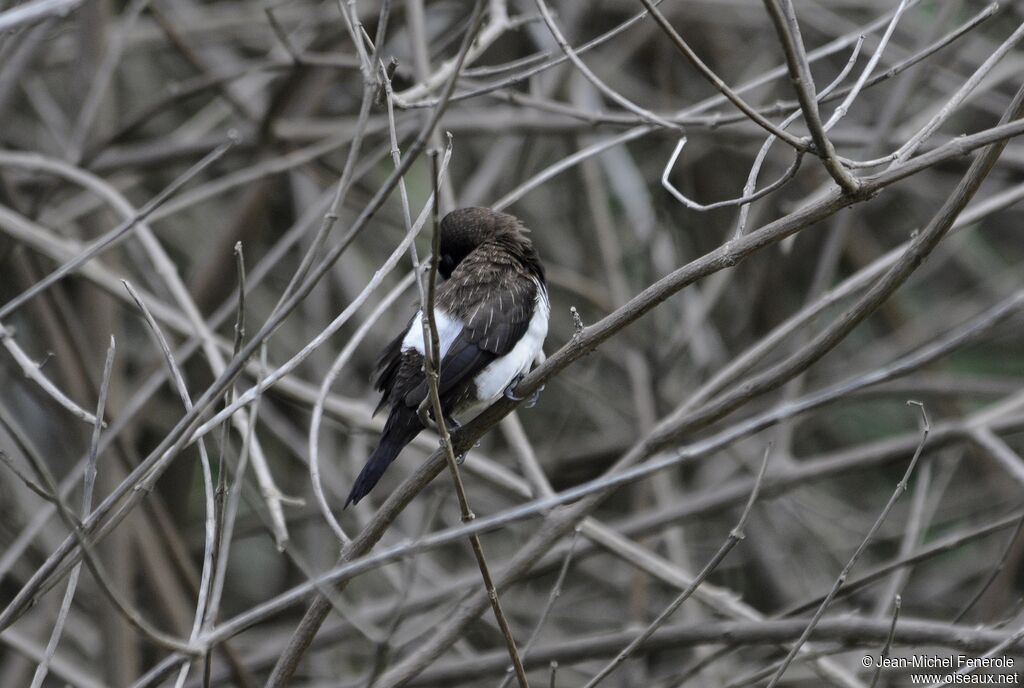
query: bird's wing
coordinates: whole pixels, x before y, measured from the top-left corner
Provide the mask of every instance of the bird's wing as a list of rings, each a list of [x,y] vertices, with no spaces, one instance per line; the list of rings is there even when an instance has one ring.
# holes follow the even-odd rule
[[[452,356],[458,343],[464,346],[472,344],[483,351],[499,356],[509,353],[527,330],[536,305],[538,287],[536,281],[517,273],[503,275],[495,286],[483,291],[484,297],[467,310],[468,316],[460,336],[448,351],[448,356]]]
[[[376,370],[374,380],[374,388],[383,393],[380,401],[374,412],[374,416],[391,403],[391,392],[395,387],[402,361],[402,342],[410,328],[417,324],[417,318],[414,314],[406,328],[384,347],[376,362]]]
[[[405,330],[391,341],[384,349],[378,358],[375,381],[375,388],[384,393],[374,413],[399,401],[424,380],[422,376],[424,343],[421,309],[410,320]],[[435,307],[435,319],[442,356],[446,354],[454,340],[459,336],[463,329],[463,323],[449,314],[439,305]]]

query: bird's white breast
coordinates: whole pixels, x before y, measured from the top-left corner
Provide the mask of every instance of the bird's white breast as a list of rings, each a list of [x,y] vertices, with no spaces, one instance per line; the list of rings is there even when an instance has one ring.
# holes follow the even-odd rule
[[[496,359],[475,377],[478,399],[482,402],[488,402],[500,396],[512,380],[518,375],[527,373],[535,361],[540,362],[544,361],[543,344],[547,333],[550,307],[547,293],[543,286],[538,284],[537,295],[532,316],[527,330],[509,353]]]
[[[463,329],[463,323],[459,320],[436,308],[434,313],[440,348],[440,355],[442,359],[447,353],[452,344]],[[425,357],[424,336],[422,321],[423,311],[419,310],[402,342],[401,350],[414,349]]]

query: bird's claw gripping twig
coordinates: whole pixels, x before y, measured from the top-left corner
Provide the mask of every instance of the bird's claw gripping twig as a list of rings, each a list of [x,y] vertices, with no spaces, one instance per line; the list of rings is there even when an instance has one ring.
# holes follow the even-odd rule
[[[454,418],[447,418],[446,423],[450,432],[461,428],[462,424]],[[464,463],[468,454],[468,450],[456,456],[456,464],[460,466]],[[478,447],[481,443],[476,442],[473,447]]]
[[[417,414],[424,427],[429,429],[438,430],[438,426],[433,416],[430,408],[429,399],[426,399],[417,409]],[[445,425],[450,433],[461,428],[462,424],[453,417],[445,418]],[[468,452],[464,452],[456,457],[456,464],[460,466],[464,463]],[[473,446],[480,446],[478,442]]]
[[[511,380],[504,390],[503,395],[506,398],[513,401],[522,401],[522,398],[515,395],[514,390],[525,376],[522,374],[518,374]]]
[[[438,425],[433,417],[429,398],[423,401],[417,409],[417,414],[424,427],[438,431]],[[462,424],[453,417],[448,417],[444,419],[449,434],[461,428]],[[456,461],[457,465],[462,465],[465,460],[466,452],[456,457]],[[479,446],[478,442],[475,446]]]
[[[433,414],[429,398],[423,401],[417,408],[417,415],[424,427],[429,429],[438,430],[438,426]],[[450,433],[461,428],[462,424],[453,417],[444,418],[446,427]]]
[[[525,377],[523,374],[519,374],[511,381],[504,391],[505,398],[517,402],[522,401],[525,398],[515,395],[514,390]],[[540,394],[544,389],[544,385],[542,385],[528,397],[525,406],[527,408],[533,408],[539,399]]]

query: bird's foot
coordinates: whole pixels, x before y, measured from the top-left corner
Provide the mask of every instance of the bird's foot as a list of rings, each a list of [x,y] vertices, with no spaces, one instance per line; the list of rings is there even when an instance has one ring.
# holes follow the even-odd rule
[[[516,395],[513,391],[524,378],[525,374],[519,374],[511,381],[504,391],[505,398],[517,402],[525,399]],[[531,394],[526,400],[525,408],[533,408],[539,399],[540,393],[545,389],[543,384],[538,389]]]
[[[514,390],[524,378],[524,374],[518,374],[511,380],[504,390],[503,395],[506,398],[513,401],[522,401],[522,398],[515,395]]]
[[[439,428],[433,414],[429,399],[425,399],[417,409],[417,415],[424,427],[432,430],[439,431]],[[452,416],[444,418],[446,429],[451,433],[461,428],[462,424]]]
[[[456,456],[456,464],[460,466],[464,463],[470,451],[468,450]],[[449,426],[450,430],[456,430],[462,427],[461,423],[453,418],[449,419]],[[477,440],[473,445],[472,448],[477,448],[481,446],[481,441]]]

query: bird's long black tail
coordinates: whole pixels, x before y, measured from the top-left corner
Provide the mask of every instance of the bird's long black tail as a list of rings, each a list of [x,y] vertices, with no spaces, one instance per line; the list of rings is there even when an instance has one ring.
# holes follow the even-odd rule
[[[358,503],[378,482],[388,467],[403,449],[423,428],[421,421],[415,410],[399,403],[392,409],[386,422],[378,445],[372,453],[357,477],[345,504],[346,509],[349,504]]]

